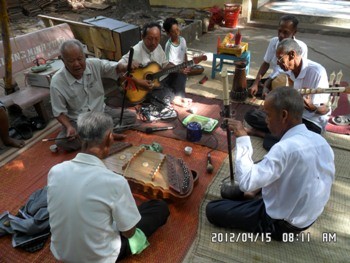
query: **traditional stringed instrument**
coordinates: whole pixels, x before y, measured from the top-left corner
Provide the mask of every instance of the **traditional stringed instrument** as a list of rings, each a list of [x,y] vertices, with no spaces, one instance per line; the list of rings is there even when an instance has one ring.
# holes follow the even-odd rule
[[[142,194],[145,193],[153,198],[160,198],[178,200],[188,197],[192,192],[195,182],[198,177],[188,168],[186,164],[181,158],[177,158],[173,156],[155,152],[141,147],[133,146],[110,156],[103,160],[106,166],[113,171],[124,176],[128,181],[132,189]]]
[[[137,79],[142,79],[149,80],[153,82],[153,88],[159,88],[160,85],[159,78],[164,75],[171,73],[177,72],[182,69],[188,67],[192,66],[201,62],[202,61],[206,61],[207,59],[206,55],[200,55],[202,56],[195,57],[190,61],[185,62],[176,66],[162,70],[162,68],[157,62],[152,62],[145,66],[134,70],[131,75]],[[131,103],[137,103],[142,102],[148,93],[152,89],[145,89],[141,87],[137,87],[137,89],[126,89],[126,96]]]
[[[318,88],[314,89],[306,88],[302,88],[298,90],[301,95],[317,94],[322,93],[350,93],[350,87],[331,87],[329,88]]]

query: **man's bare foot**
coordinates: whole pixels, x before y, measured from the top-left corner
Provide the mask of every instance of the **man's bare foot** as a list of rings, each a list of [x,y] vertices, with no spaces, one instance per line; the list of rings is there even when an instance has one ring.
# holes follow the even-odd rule
[[[22,148],[25,144],[26,143],[22,140],[20,140],[14,139],[9,137],[8,140],[4,141],[3,140],[4,145],[17,148]]]
[[[113,136],[114,140],[124,140],[126,137],[127,136],[123,134],[113,133]]]
[[[247,135],[254,136],[255,136],[263,138],[265,137],[266,133],[265,133],[262,131],[257,130],[253,128],[245,127],[244,127],[246,131],[249,134]]]
[[[257,189],[257,190],[249,192],[244,192],[244,199],[250,200],[248,199],[253,199],[259,196],[261,192],[261,189]]]

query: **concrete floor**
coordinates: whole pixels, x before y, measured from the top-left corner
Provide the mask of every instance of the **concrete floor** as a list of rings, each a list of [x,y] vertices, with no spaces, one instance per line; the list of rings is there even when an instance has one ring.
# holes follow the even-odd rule
[[[267,3],[264,7],[272,11],[283,12],[287,13],[300,14],[314,16],[320,16],[346,19],[350,19],[350,1],[338,0],[293,0],[285,1],[281,0],[279,1],[275,1]]]
[[[307,33],[298,33],[297,38],[305,42],[309,48],[308,55],[309,59],[318,62],[326,68],[328,75],[335,71],[336,74],[342,69],[343,75],[342,80],[350,82],[350,77],[349,46],[349,38],[337,36],[332,36]],[[239,26],[242,36],[243,36],[242,41],[249,43],[249,49],[251,53],[251,59],[250,72],[248,77],[255,78],[261,64],[270,39],[275,36],[277,36],[277,21],[276,24],[276,30],[264,28],[260,28],[243,26]],[[206,74],[210,78],[212,58],[212,54],[216,52],[217,38],[220,37],[221,39],[229,32],[235,33],[237,29],[219,28],[220,29],[203,34],[199,39],[187,44],[191,53],[206,53],[208,57],[208,61],[200,63],[207,68]],[[216,74],[216,80],[221,81],[219,74]]]

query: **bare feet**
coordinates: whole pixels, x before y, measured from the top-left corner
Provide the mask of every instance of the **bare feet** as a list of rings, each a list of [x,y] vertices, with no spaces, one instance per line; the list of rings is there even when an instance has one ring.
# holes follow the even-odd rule
[[[5,141],[3,141],[4,145],[17,148],[22,148],[25,144],[26,143],[22,140],[20,140],[14,139],[10,137]]]
[[[259,197],[259,196],[261,193],[261,189],[257,189],[257,190],[249,192],[244,192],[244,199],[249,200],[249,199],[253,199],[257,197]]]

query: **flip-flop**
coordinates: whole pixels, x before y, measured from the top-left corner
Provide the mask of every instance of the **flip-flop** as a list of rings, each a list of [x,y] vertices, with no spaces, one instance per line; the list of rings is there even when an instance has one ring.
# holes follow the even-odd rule
[[[41,130],[45,128],[46,126],[46,122],[41,117],[37,116],[38,117],[33,117],[29,119],[29,123],[30,123],[32,129],[35,130]]]
[[[340,126],[346,126],[350,124],[350,115],[339,115],[339,116],[332,118],[333,123]]]
[[[24,123],[20,123],[10,128],[9,131],[9,136],[12,138],[20,140],[25,140],[29,139],[33,136],[33,132],[31,126],[28,124]]]

